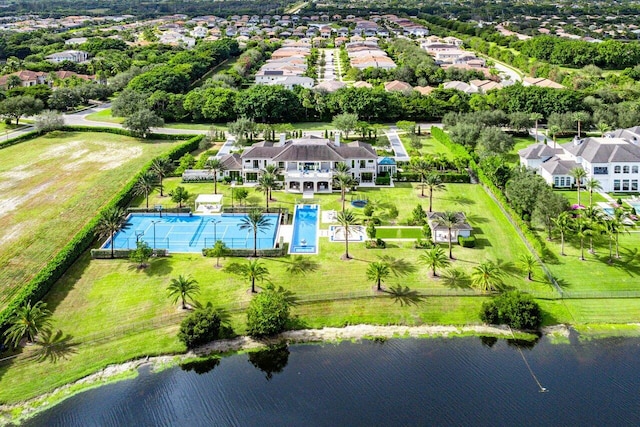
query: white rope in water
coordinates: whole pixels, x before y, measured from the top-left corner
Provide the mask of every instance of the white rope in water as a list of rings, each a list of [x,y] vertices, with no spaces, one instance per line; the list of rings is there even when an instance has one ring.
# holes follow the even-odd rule
[[[520,347],[516,347],[518,350],[521,356],[531,375],[537,384],[540,390],[538,391],[542,392],[546,392],[549,390],[544,387],[543,387],[533,371],[529,364]],[[516,339],[515,335],[514,335],[512,330],[509,326],[509,329],[514,339]]]

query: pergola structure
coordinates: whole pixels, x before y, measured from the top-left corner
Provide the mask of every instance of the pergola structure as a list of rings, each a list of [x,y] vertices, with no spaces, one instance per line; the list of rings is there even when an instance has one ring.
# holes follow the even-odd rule
[[[219,194],[199,194],[195,201],[195,212],[200,213],[219,213],[222,209],[222,201],[223,195]]]

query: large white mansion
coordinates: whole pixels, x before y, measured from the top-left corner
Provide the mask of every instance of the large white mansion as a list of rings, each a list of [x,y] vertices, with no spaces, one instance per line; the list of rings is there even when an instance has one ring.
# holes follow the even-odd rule
[[[534,144],[519,151],[520,165],[536,170],[549,184],[559,188],[571,187],[575,184],[574,180],[570,175],[570,171],[576,167],[581,167],[586,171],[587,179],[596,178],[605,192],[638,192],[640,177],[640,126],[627,129],[622,129],[607,133],[602,137],[589,137],[572,141],[555,147],[541,143]]]

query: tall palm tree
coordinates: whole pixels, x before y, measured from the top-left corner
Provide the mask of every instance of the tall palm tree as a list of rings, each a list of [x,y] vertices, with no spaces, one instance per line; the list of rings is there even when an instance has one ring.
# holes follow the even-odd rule
[[[381,284],[386,278],[388,278],[391,272],[389,266],[385,263],[381,261],[377,261],[369,263],[366,273],[368,279],[376,283],[377,285],[377,290],[382,291]]]
[[[134,186],[134,194],[140,196],[144,196],[146,200],[146,209],[149,210],[149,196],[157,184],[156,180],[157,176],[151,171],[148,171],[142,174]]]
[[[429,212],[433,212],[432,211],[433,191],[439,191],[447,189],[442,182],[441,178],[439,174],[435,172],[431,172],[425,177],[424,184],[429,190]]]
[[[585,260],[584,255],[584,239],[592,234],[591,222],[583,217],[578,217],[574,223],[574,230],[577,236],[580,240],[580,250],[581,254],[580,258],[583,262]]]
[[[553,222],[556,229],[560,233],[561,239],[561,255],[565,257],[564,248],[565,238],[565,234],[572,229],[573,223],[574,222],[569,212],[565,211],[560,213],[557,218],[553,219]]]
[[[550,125],[547,131],[547,135],[551,134],[552,136],[553,141],[554,145],[554,150],[556,147],[556,138],[557,134],[561,132],[563,130],[557,125]]]
[[[473,286],[482,291],[487,292],[497,290],[502,286],[502,272],[498,266],[492,261],[486,261],[474,267],[471,276],[471,282]]]
[[[271,190],[277,186],[276,176],[267,172],[265,172],[260,175],[257,182],[258,184],[255,189],[265,194],[266,202],[266,209],[269,210],[269,202],[271,194]]]
[[[33,306],[30,301],[25,305],[18,307],[9,319],[9,328],[4,332],[5,342],[13,347],[17,347],[22,339],[26,338],[28,343],[33,343],[38,333],[43,331],[49,328],[51,323],[51,312],[46,308],[46,304],[40,301]]]
[[[255,284],[256,280],[263,281],[268,280],[269,272],[266,266],[257,259],[248,259],[246,263],[240,263],[234,262],[225,267],[225,271],[234,274],[238,275],[251,283],[251,292],[256,294]]]
[[[353,226],[357,225],[357,220],[355,214],[350,210],[343,210],[337,214],[336,219],[339,225],[343,226],[345,237],[345,250],[344,259],[350,259],[348,248],[349,238],[353,230]]]
[[[596,233],[603,228],[604,224],[604,214],[602,210],[598,208],[595,208],[591,206],[585,209],[584,209],[581,215],[589,221],[592,231],[589,235],[589,252],[593,254],[595,253],[593,242],[593,237]]]
[[[450,261],[443,250],[440,246],[435,246],[419,256],[419,262],[426,264],[432,271],[432,276],[435,277],[437,276],[436,268],[444,268],[450,265]]]
[[[254,252],[253,256],[257,258],[257,236],[258,232],[264,232],[267,228],[271,226],[271,219],[263,214],[261,210],[257,209],[253,209],[248,213],[246,217],[242,218],[238,226],[240,230],[252,230],[254,239]]]
[[[620,208],[615,208],[614,215],[611,221],[615,221],[616,230],[615,231],[615,246],[616,258],[620,259],[619,248],[619,234],[622,232],[630,233],[626,227],[635,228],[635,225],[625,226],[625,220],[629,218],[629,214]]]
[[[526,253],[521,255],[519,259],[519,263],[522,270],[527,274],[527,278],[530,282],[532,279],[535,268],[537,266],[537,262],[535,258],[530,254]]]
[[[186,309],[186,299],[193,301],[194,296],[198,294],[200,290],[200,288],[197,281],[190,276],[179,275],[177,279],[172,279],[169,286],[167,288],[169,298],[172,298],[172,303],[175,304],[180,298],[182,306],[182,309]]]
[[[421,193],[421,197],[425,198],[424,191],[424,181],[427,176],[431,173],[431,164],[425,159],[421,157],[412,157],[410,160],[409,167],[412,171],[419,175],[420,179]]]
[[[539,113],[535,112],[530,114],[529,119],[529,120],[534,122],[535,124],[535,139],[537,143],[538,141],[538,130],[539,120],[543,120],[543,115]]]
[[[608,262],[610,265],[613,261],[613,244],[616,242],[618,233],[620,232],[620,228],[622,227],[622,223],[618,221],[614,218],[604,221],[603,225],[603,229],[608,239],[609,245],[609,257]]]
[[[569,175],[575,179],[575,181],[577,188],[577,202],[579,206],[580,204],[580,193],[581,185],[582,181],[587,175],[586,171],[580,166],[576,166],[578,167],[575,167],[569,171]]]
[[[589,192],[589,205],[591,208],[592,204],[593,190],[597,191],[602,189],[602,187],[599,181],[595,178],[591,177],[585,181],[585,187]]]
[[[433,219],[437,225],[446,227],[448,230],[448,239],[449,255],[449,259],[454,259],[452,255],[452,229],[459,225],[463,222],[463,217],[460,213],[451,211],[445,211],[438,217]]]
[[[121,207],[111,207],[102,212],[98,222],[96,230],[100,237],[109,237],[111,244],[111,258],[114,258],[114,245],[115,247],[114,237],[117,232],[121,230],[126,230],[130,225],[125,222],[126,213]]]
[[[584,111],[580,111],[573,113],[572,117],[573,121],[577,122],[577,137],[580,138],[581,136],[581,124],[586,121],[589,120],[590,116],[588,112]]]
[[[341,173],[341,172],[345,173],[350,171],[350,167],[344,162],[339,162],[335,164],[335,166],[334,171],[337,173]]]
[[[223,164],[219,158],[213,158],[206,161],[207,168],[212,170],[214,175],[214,194],[217,194],[217,191],[218,173],[222,173],[225,169],[224,165]]]
[[[349,172],[337,171],[333,177],[333,185],[341,189],[341,193],[342,211],[346,210],[345,209],[346,193],[347,188],[351,187],[355,185],[355,181]],[[338,165],[343,164],[342,162]]]
[[[263,170],[264,172],[270,174],[274,177],[275,181],[277,181],[279,173],[280,173],[280,168],[275,164],[268,164]],[[269,199],[273,201],[272,193],[272,189],[270,189],[269,194]]]
[[[173,168],[173,164],[171,160],[167,157],[159,157],[154,160],[151,165],[151,170],[157,177],[159,181],[160,195],[163,198],[163,179],[168,176],[168,175]]]

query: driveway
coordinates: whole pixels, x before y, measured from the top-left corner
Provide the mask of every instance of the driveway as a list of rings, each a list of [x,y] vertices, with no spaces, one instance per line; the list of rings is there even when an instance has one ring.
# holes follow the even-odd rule
[[[385,131],[385,134],[389,140],[392,149],[394,150],[395,156],[394,156],[396,161],[409,161],[409,157],[407,152],[402,142],[397,133],[398,128],[395,126],[390,126],[388,131]]]

